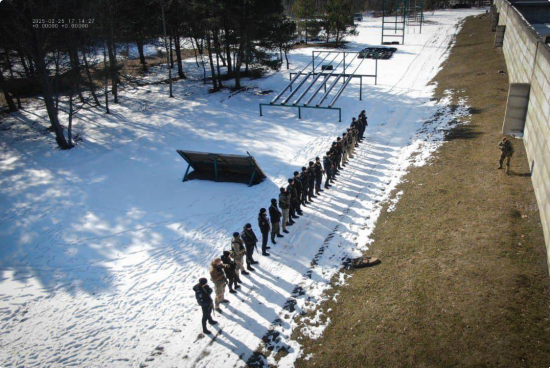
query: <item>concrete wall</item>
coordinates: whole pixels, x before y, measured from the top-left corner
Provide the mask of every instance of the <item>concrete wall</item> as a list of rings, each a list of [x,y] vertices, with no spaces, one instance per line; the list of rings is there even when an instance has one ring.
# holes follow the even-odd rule
[[[535,191],[544,233],[548,258],[550,265],[550,47],[540,38],[521,13],[506,0],[496,0],[495,5],[499,15],[499,25],[506,26],[502,49],[506,60],[510,83],[525,83],[530,84],[529,99],[524,130],[524,141],[531,170],[533,184]],[[544,12],[550,12],[546,6]]]

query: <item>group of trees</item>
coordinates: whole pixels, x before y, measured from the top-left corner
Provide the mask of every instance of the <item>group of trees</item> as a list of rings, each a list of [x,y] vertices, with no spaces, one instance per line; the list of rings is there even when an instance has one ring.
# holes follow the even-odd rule
[[[297,19],[298,25],[303,34],[305,43],[313,39],[317,39],[322,32],[326,43],[332,39],[336,44],[340,44],[342,40],[346,35],[355,34],[355,29],[353,19],[354,13],[363,10],[362,1],[352,0],[294,0],[289,9],[291,14]]]
[[[42,96],[58,146],[63,150],[73,147],[72,120],[77,110],[92,106],[100,106],[109,114],[109,103],[118,103],[120,84],[125,80],[122,72],[121,45],[135,44],[139,57],[139,61],[145,69],[147,63],[144,48],[147,44],[156,43],[165,50],[166,63],[172,66],[177,65],[177,78],[186,78],[183,65],[184,47],[191,47],[197,60],[203,66],[205,83],[208,67],[213,91],[220,90],[228,80],[234,80],[232,87],[241,88],[241,78],[265,67],[278,69],[285,60],[288,69],[288,51],[296,39],[296,21],[286,13],[284,0],[98,0],[90,1],[68,0],[4,0],[0,4],[0,89],[11,112],[21,107],[20,93],[38,94]],[[339,42],[353,23],[353,7],[350,0],[326,0],[316,7],[315,15],[305,17],[321,16],[326,34]],[[67,122],[60,122],[60,99],[61,95],[68,96]],[[172,84],[171,76],[166,82]]]

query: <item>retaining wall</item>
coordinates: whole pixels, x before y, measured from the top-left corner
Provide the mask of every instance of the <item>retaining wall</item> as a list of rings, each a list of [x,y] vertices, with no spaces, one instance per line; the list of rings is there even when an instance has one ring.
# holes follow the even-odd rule
[[[550,11],[542,12],[532,8],[522,14],[508,0],[495,0],[495,6],[498,13],[498,26],[505,26],[504,38],[502,48],[505,57],[509,78],[509,83],[525,83],[530,84],[529,99],[524,130],[524,141],[531,170],[531,176],[538,204],[545,238],[548,259],[550,264],[550,46],[544,43],[523,15],[536,14],[536,21],[550,17]]]

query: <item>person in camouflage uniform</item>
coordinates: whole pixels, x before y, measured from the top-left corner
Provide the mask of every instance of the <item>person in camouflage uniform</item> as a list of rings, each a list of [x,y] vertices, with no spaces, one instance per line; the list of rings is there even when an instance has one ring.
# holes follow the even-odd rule
[[[505,137],[503,137],[501,142],[500,142],[498,146],[501,151],[501,157],[500,155],[499,165],[498,169],[502,169],[504,160],[506,160],[506,173],[508,173],[510,168],[510,163],[512,155],[513,157],[514,150],[512,145],[510,141]]]
[[[341,140],[342,154],[342,166],[344,166],[345,167],[348,161],[348,138],[346,133],[343,133],[342,136]]]
[[[236,271],[237,279],[240,283],[240,273],[242,272],[243,275],[249,275],[249,273],[245,270],[244,265],[244,257],[246,253],[246,249],[242,240],[238,232],[234,232],[232,241],[231,246],[233,257],[237,266]]]
[[[223,303],[229,303],[229,301],[225,299],[224,295],[225,291],[225,287],[227,283],[227,280],[225,275],[224,268],[228,268],[229,266],[223,264],[221,258],[215,258],[211,263],[210,271],[210,275],[211,279],[214,284],[215,296],[215,310],[221,313],[220,304]]]
[[[356,144],[355,140],[354,136],[355,138],[354,130],[351,128],[347,128],[348,148],[348,157],[350,158],[354,158],[355,148],[355,144]]]

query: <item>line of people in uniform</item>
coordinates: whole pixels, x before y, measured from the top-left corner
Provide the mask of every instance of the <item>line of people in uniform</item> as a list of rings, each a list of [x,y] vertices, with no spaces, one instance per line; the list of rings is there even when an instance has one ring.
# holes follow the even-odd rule
[[[318,157],[301,168],[301,172],[295,171],[292,178],[288,178],[288,186],[280,188],[278,199],[272,198],[270,208],[261,208],[258,215],[258,225],[262,239],[262,256],[270,256],[268,242],[276,245],[276,238],[284,237],[281,232],[288,234],[288,230],[303,213],[302,208],[308,205],[323,192],[322,186],[328,190],[342,169],[354,155],[355,149],[362,140],[368,123],[364,109],[357,118],[353,118],[350,127],[338,138],[333,143],[322,160]],[[211,334],[207,327],[207,322],[212,325],[218,324],[212,317],[213,308],[217,313],[222,313],[221,304],[230,303],[225,297],[225,288],[228,287],[230,293],[236,293],[242,283],[240,275],[247,276],[256,270],[251,266],[258,263],[253,256],[259,240],[252,228],[251,224],[247,223],[244,227],[242,232],[234,232],[231,242],[231,250],[225,250],[222,256],[213,260],[210,267],[210,278],[214,285],[215,301],[211,296],[213,291],[206,278],[200,278],[198,283],[193,288],[198,303],[202,309],[202,326],[204,334]],[[327,176],[323,185],[323,175]],[[244,264],[246,259],[246,269]]]

